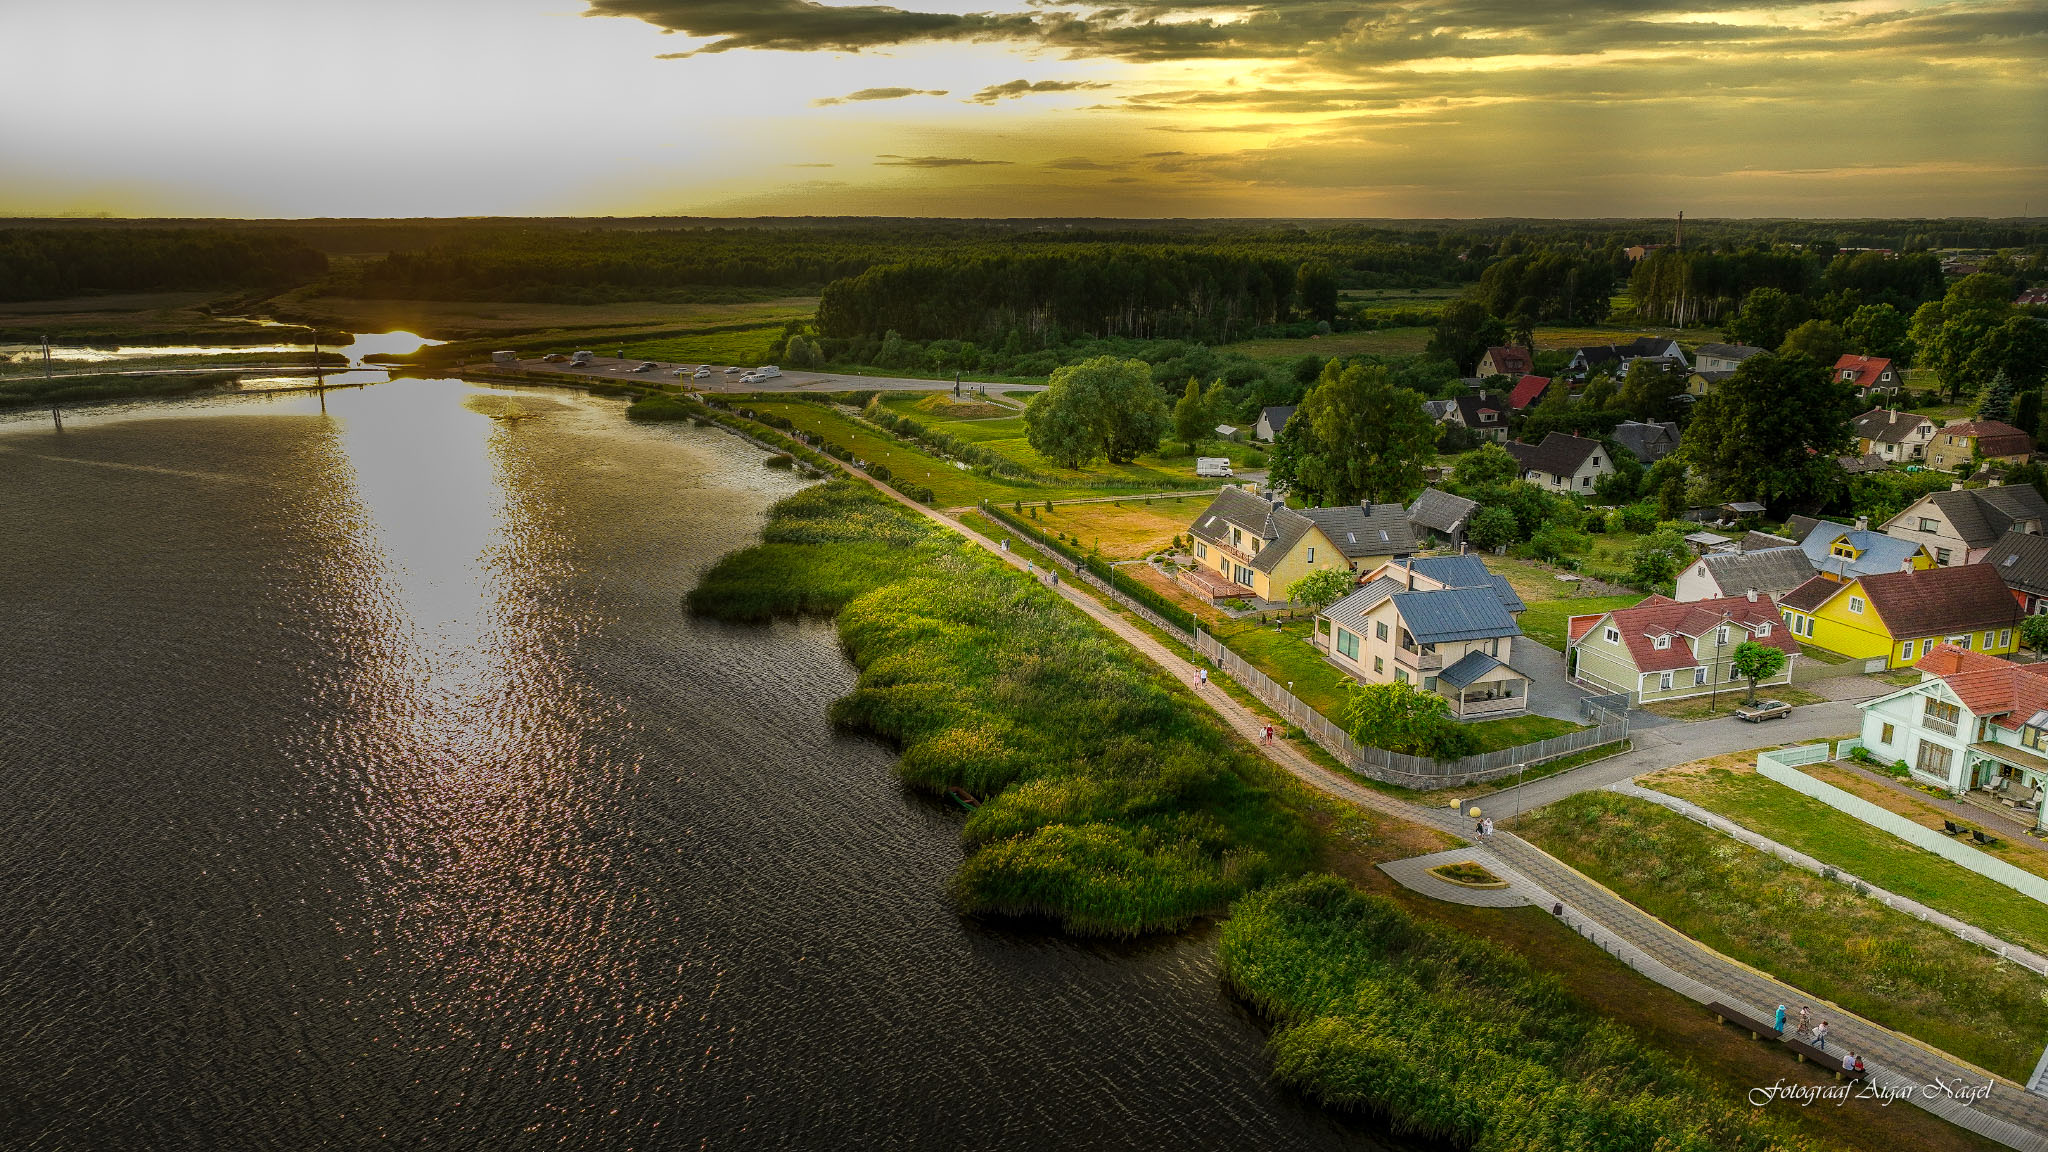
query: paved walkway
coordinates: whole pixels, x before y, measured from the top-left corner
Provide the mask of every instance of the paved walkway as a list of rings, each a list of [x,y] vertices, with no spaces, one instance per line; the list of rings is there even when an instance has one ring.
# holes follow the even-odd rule
[[[1561,903],[1568,923],[1638,971],[1704,1004],[1713,999],[1744,1005],[1760,1016],[1779,1003],[1816,1005],[1840,1043],[1864,1056],[1882,1082],[1911,1088],[1931,1084],[1984,1085],[1987,1074],[1759,973],[1688,938],[1527,842],[1505,831],[1458,855],[1475,859],[1511,882],[1522,895],[1544,908]],[[1729,718],[1644,732],[1631,753],[1512,790],[1528,807],[1702,757],[1756,747],[1761,738],[1782,743],[1855,730],[1853,705],[1834,702],[1799,709],[1793,720],[1770,722],[1765,731]],[[1289,773],[1318,790],[1370,809],[1462,837],[1469,830],[1464,818],[1446,807],[1425,807],[1395,798],[1325,769],[1288,742],[1258,743],[1266,720],[1212,685],[1194,691],[1225,723]],[[2048,1152],[2048,1101],[2002,1079],[1974,1106],[1913,1092],[1911,1101],[1936,1115],[2023,1152]],[[1185,684],[1197,684],[1195,664],[1063,580],[1053,591]],[[1025,562],[978,533],[850,469],[899,502],[1021,569]],[[1500,794],[1483,802],[1502,813]]]
[[[1478,888],[1454,883],[1432,873],[1430,869],[1443,865],[1477,860],[1477,854],[1468,848],[1448,851],[1381,863],[1378,867],[1403,886],[1439,900],[1471,906],[1501,908],[1527,906],[1532,902],[1527,892],[1511,883],[1505,888]]]

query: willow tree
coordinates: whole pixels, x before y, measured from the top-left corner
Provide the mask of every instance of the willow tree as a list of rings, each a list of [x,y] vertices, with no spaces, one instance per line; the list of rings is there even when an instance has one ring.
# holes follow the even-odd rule
[[[1057,369],[1050,377],[1050,388],[1033,399],[1025,413],[1027,440],[1038,453],[1065,467],[1077,468],[1099,456],[1114,464],[1128,463],[1140,454],[1155,450],[1168,425],[1168,412],[1161,392],[1152,381],[1149,366],[1142,361],[1105,356]]]
[[[1298,420],[1303,426],[1294,476],[1294,487],[1310,500],[1330,504],[1405,501],[1423,487],[1422,466],[1434,458],[1436,429],[1418,392],[1392,384],[1385,368],[1356,365],[1341,369],[1333,361],[1289,421],[1290,431]]]

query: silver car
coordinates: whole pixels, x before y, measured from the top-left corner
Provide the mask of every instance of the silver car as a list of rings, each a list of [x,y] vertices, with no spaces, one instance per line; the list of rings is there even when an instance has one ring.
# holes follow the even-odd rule
[[[1735,718],[1748,722],[1757,723],[1767,720],[1788,717],[1792,711],[1792,706],[1780,700],[1763,700],[1755,704],[1737,708],[1734,713]]]

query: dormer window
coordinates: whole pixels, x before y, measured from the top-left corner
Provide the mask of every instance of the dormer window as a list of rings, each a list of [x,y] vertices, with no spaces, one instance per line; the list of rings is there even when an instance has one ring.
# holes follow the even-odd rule
[[[1855,559],[1857,555],[1857,550],[1845,540],[1837,542],[1830,551],[1833,556],[1850,559]]]
[[[1653,647],[1660,650],[1668,649],[1670,645],[1670,637],[1667,635],[1659,635],[1653,638]]]
[[[1757,626],[1755,633],[1758,637],[1767,637],[1771,634],[1772,626],[1768,623],[1762,623]]]

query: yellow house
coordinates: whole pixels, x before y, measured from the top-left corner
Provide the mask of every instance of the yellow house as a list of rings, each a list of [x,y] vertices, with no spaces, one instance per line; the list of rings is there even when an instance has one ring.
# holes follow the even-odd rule
[[[1778,607],[1795,637],[1818,648],[1856,659],[1884,659],[1887,668],[1908,668],[1940,643],[1997,656],[2015,651],[2021,609],[1997,571],[1986,564],[1951,567],[1869,574],[1841,582],[1819,574],[1784,596]]]
[[[1404,506],[1398,503],[1350,505],[1333,508],[1290,509],[1281,498],[1239,487],[1225,487],[1190,527],[1199,576],[1188,582],[1215,599],[1234,597],[1261,602],[1262,606],[1286,604],[1290,585],[1317,570],[1370,571],[1396,557],[1410,555],[1419,549]]]

